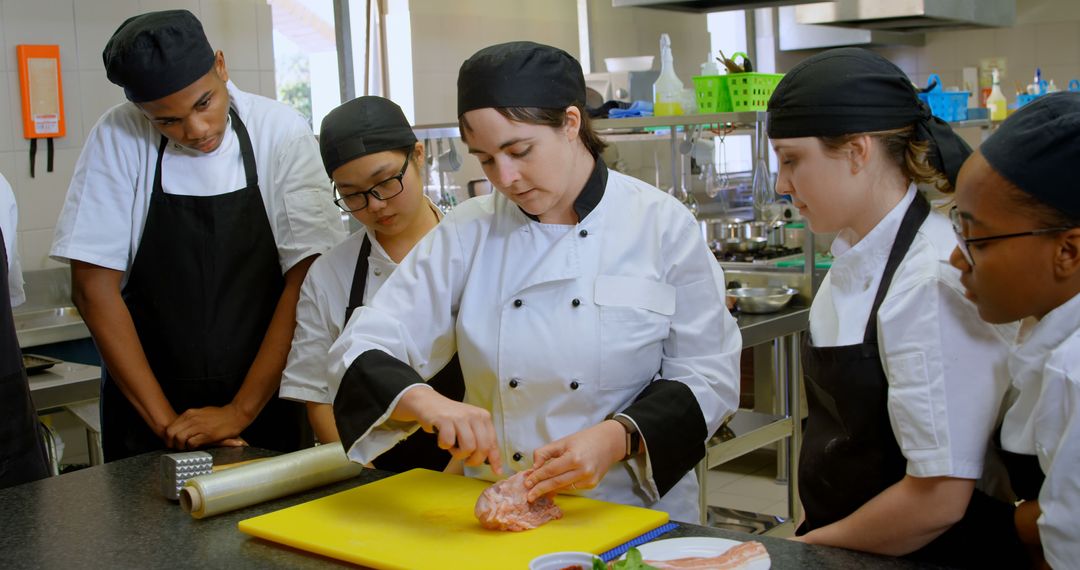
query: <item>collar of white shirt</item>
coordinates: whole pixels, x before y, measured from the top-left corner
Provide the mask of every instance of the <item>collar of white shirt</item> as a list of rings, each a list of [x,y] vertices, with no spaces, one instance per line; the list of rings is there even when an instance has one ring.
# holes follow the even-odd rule
[[[886,262],[898,231],[908,207],[914,199],[917,191],[915,185],[911,184],[902,200],[861,240],[852,245],[840,236],[835,238],[830,249],[834,257],[831,273],[832,286],[842,291],[864,290],[880,279],[882,270]]]

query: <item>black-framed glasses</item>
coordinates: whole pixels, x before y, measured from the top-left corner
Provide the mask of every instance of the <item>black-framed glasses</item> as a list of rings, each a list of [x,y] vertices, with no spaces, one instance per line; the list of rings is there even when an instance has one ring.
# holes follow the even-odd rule
[[[369,195],[381,201],[386,201],[400,194],[404,189],[402,180],[407,170],[413,150],[411,148],[407,153],[403,165],[397,174],[372,186],[367,190],[343,195],[335,182],[333,186],[335,194],[334,203],[345,212],[353,212],[365,209],[369,203]]]
[[[1067,227],[1044,228],[1029,231],[972,238],[968,238],[964,237],[962,219],[956,205],[949,210],[949,217],[958,242],[958,247],[963,255],[968,264],[973,268],[975,264],[970,251],[970,245],[972,244],[1019,237],[1044,235],[1056,233],[1068,230],[1073,228]]]

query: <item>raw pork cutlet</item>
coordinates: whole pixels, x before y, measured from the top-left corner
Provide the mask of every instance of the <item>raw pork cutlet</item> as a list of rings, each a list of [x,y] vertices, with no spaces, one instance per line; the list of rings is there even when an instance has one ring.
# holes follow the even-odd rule
[[[660,570],[732,570],[743,568],[750,563],[761,560],[768,560],[769,556],[765,548],[759,541],[748,541],[729,549],[720,555],[712,557],[689,557],[663,561],[645,560],[645,563]]]
[[[525,479],[534,470],[530,469],[518,473],[494,484],[483,491],[476,504],[474,514],[483,527],[494,530],[521,531],[533,529],[547,522],[561,518],[564,514],[551,499],[545,496],[539,498],[531,504],[527,501],[528,490],[525,485]]]

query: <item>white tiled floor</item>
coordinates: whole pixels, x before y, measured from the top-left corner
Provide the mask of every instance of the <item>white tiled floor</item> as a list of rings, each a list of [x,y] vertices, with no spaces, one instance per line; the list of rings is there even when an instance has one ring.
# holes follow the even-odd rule
[[[706,485],[709,506],[718,506],[756,513],[788,517],[787,486],[776,482],[776,451],[762,449],[750,453],[709,471]]]

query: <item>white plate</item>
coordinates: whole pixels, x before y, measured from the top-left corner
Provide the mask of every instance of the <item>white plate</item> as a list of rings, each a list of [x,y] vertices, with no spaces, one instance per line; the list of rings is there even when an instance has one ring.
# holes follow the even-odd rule
[[[688,557],[709,557],[716,556],[741,543],[734,540],[710,537],[683,537],[656,541],[644,544],[637,547],[645,560],[669,560]],[[768,570],[771,565],[771,560],[768,558],[754,561],[744,566],[744,570]]]

